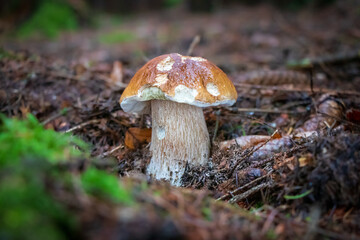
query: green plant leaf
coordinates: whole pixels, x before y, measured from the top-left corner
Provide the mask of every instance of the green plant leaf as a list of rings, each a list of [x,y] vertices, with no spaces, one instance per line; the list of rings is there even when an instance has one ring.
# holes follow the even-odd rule
[[[285,195],[284,198],[288,200],[293,200],[302,198],[306,196],[312,192],[313,190],[314,189],[309,189],[311,190],[308,190],[301,194],[297,195],[292,195],[294,196],[289,195]]]

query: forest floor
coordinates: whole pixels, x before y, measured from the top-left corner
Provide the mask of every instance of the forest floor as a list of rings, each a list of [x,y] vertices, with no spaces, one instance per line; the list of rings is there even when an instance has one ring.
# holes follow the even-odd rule
[[[293,13],[266,5],[233,7],[210,14],[193,14],[172,10],[135,15],[124,18],[120,23],[104,17],[102,27],[63,34],[56,40],[27,40],[1,39],[2,51],[0,61],[0,111],[7,116],[23,118],[30,112],[47,128],[60,132],[70,132],[91,144],[91,155],[95,160],[81,164],[80,169],[92,164],[113,174],[117,174],[123,183],[134,193],[136,206],[121,206],[94,199],[69,201],[55,189],[51,192],[79,216],[81,228],[80,235],[87,239],[340,239],[360,239],[360,18],[359,9],[339,1],[336,5],[321,9],[305,9]],[[239,94],[235,106],[205,108],[204,113],[212,144],[210,164],[204,167],[188,168],[183,178],[183,188],[172,187],[166,183],[152,181],[145,176],[146,167],[150,160],[149,137],[139,136],[144,128],[151,128],[151,118],[123,112],[118,103],[123,90],[136,71],[150,59],[161,54],[175,52],[186,55],[189,50],[193,56],[201,56],[213,62],[229,75]],[[132,136],[125,140],[125,135]]]

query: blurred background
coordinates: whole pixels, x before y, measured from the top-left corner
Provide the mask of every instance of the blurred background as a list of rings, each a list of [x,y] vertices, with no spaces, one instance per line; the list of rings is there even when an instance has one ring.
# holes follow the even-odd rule
[[[278,68],[290,60],[343,51],[350,51],[359,46],[359,1],[351,0],[344,1],[328,0],[254,0],[135,0],[131,1],[119,0],[102,1],[98,0],[27,0],[0,1],[0,45],[7,50],[25,50],[49,56],[55,54],[62,59],[81,62],[88,65],[93,61],[102,61],[111,62],[119,58],[125,65],[139,66],[145,60],[164,53],[175,52],[185,54],[196,36],[201,37],[191,54],[206,57],[219,64],[229,73],[261,67],[270,68]]]

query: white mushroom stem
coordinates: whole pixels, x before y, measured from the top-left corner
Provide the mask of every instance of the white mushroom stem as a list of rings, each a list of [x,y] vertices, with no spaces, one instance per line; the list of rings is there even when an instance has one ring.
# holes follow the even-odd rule
[[[210,149],[210,141],[203,113],[202,108],[186,104],[163,100],[151,100],[152,124],[152,133],[151,146],[152,156],[151,161],[147,169],[148,174],[159,180],[163,179],[169,181],[172,185],[181,186],[181,178],[184,173],[187,162],[191,166],[198,166],[206,164],[208,160]]]

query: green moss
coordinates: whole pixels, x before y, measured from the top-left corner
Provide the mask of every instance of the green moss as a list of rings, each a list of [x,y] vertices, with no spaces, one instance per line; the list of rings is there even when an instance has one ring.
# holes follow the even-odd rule
[[[74,219],[62,205],[53,199],[46,189],[46,180],[51,181],[56,181],[56,179],[51,180],[51,173],[54,172],[54,164],[64,161],[64,159],[79,156],[81,153],[69,144],[74,141],[85,147],[85,144],[79,140],[66,135],[61,135],[51,130],[45,130],[38,122],[34,116],[30,115],[23,121],[16,119],[10,119],[0,116],[1,121],[0,124],[0,239],[67,239],[67,233],[74,231],[75,227],[75,223]]]
[[[9,165],[13,166],[14,163],[18,163],[22,158],[31,159],[38,159],[36,158],[45,159],[52,163],[57,163],[71,158],[80,156],[82,153],[70,145],[75,144],[84,149],[86,149],[87,145],[79,139],[66,134],[61,135],[53,130],[45,130],[33,115],[28,115],[27,119],[23,121],[16,119],[10,119],[0,116],[1,123],[0,128],[0,168]]]
[[[270,228],[266,233],[266,238],[272,240],[273,240],[277,239],[277,235],[274,229],[272,228]]]
[[[114,31],[116,32],[112,32],[105,34],[101,35],[99,38],[100,43],[109,44],[123,43],[130,42],[136,40],[136,36],[131,32],[127,32],[123,31],[119,32],[120,31]]]
[[[207,207],[203,207],[202,209],[202,213],[204,216],[204,217],[207,221],[211,221],[212,219],[212,212],[211,208]]]
[[[184,0],[164,0],[164,3],[163,3],[166,8],[171,8],[179,6],[183,1]]]
[[[81,175],[81,180],[83,187],[87,193],[93,195],[97,197],[109,199],[117,203],[123,203],[121,204],[131,205],[135,202],[131,193],[124,188],[120,183],[118,178],[116,176],[108,174],[106,172],[98,170],[94,168],[89,168]]]
[[[39,7],[34,13],[31,18],[27,21],[18,29],[17,36],[20,38],[25,38],[32,37],[36,35],[45,36],[51,38],[57,37],[62,30],[75,30],[78,26],[77,19],[75,14],[71,8],[65,2],[53,0],[54,1],[42,1]]]
[[[63,186],[70,192],[72,188],[70,183],[73,177],[71,172],[65,171],[58,167],[61,164],[81,158],[88,157],[87,153],[81,152],[78,148],[87,151],[88,147],[86,143],[77,138],[70,135],[58,133],[52,130],[45,130],[33,115],[29,115],[25,120],[11,119],[0,115],[0,239],[69,239],[69,236],[76,236],[77,224],[75,216],[61,203],[52,197],[48,190],[53,186]],[[118,178],[103,171],[90,167],[81,175],[81,185],[86,193],[95,198],[100,198],[106,201],[128,205],[133,205],[135,201],[131,192],[121,185]]]

